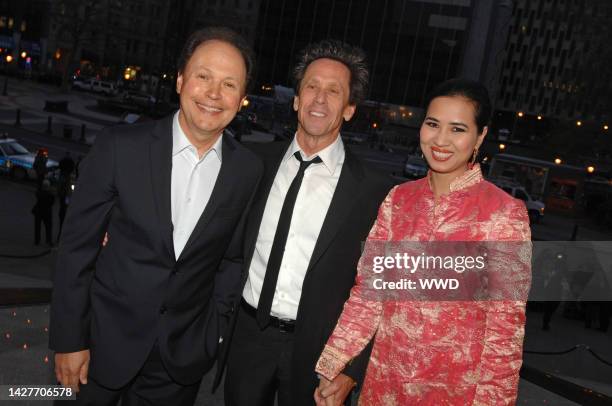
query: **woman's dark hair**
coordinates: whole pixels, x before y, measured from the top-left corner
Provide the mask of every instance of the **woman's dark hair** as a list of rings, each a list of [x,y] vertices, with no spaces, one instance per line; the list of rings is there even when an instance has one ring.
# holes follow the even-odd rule
[[[349,103],[352,105],[357,105],[365,99],[369,80],[369,71],[367,65],[365,52],[359,48],[337,40],[324,40],[317,43],[310,44],[304,49],[301,52],[293,72],[296,93],[299,94],[299,90],[301,82],[309,65],[316,60],[325,58],[337,61],[345,65],[350,70],[350,82]]]
[[[240,53],[244,61],[246,68],[246,84],[245,88],[248,89],[252,77],[254,66],[254,55],[252,49],[243,37],[230,28],[224,27],[207,27],[199,30],[192,33],[187,40],[180,54],[177,65],[177,69],[179,73],[183,72],[189,60],[198,47],[207,41],[216,40],[225,42],[236,48]]]
[[[489,125],[492,113],[492,107],[488,91],[484,85],[476,81],[465,79],[460,79],[456,78],[444,82],[437,86],[428,96],[426,104],[426,109],[428,108],[432,100],[438,97],[451,96],[461,96],[468,100],[474,105],[475,117],[479,134],[483,132],[484,127]]]

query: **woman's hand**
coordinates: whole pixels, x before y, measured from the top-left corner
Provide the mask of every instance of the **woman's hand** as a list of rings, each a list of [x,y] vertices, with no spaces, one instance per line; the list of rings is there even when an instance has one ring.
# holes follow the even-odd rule
[[[349,395],[352,389],[356,386],[356,382],[350,377],[341,373],[332,381],[331,381],[324,377],[320,377],[320,382],[319,386],[315,391],[314,395],[317,406],[339,406],[343,405],[345,400]]]

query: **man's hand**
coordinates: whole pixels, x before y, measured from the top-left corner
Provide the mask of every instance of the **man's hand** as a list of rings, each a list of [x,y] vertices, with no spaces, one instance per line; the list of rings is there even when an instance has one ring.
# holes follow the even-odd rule
[[[324,390],[331,385],[331,381],[326,378],[321,376],[319,386],[315,390],[314,396],[316,404],[316,406],[333,406],[334,396],[331,396],[326,399],[322,395],[322,390]]]
[[[103,248],[104,247],[108,244],[108,232],[106,232],[103,239],[102,244]]]
[[[79,392],[79,383],[83,384],[87,384],[88,369],[90,360],[90,350],[84,350],[82,351],[67,353],[55,353],[55,372],[57,380],[65,387],[71,387],[75,392]]]
[[[348,376],[344,374],[339,374],[332,382],[322,376],[321,378],[319,387],[315,391],[315,399],[317,406],[341,406],[351,391],[356,386],[356,382]]]

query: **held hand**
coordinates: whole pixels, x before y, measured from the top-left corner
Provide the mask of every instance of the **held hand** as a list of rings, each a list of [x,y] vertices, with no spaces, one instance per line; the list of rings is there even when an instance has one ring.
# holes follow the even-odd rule
[[[102,244],[103,248],[104,247],[108,244],[108,232],[106,232],[103,239]]]
[[[320,377],[320,381],[319,386],[315,389],[314,398],[317,406],[333,406],[334,396],[331,396],[327,399],[322,396],[322,391],[330,385],[331,385],[331,381],[330,381],[324,377]]]
[[[344,402],[351,391],[356,386],[356,382],[348,376],[344,374],[340,374],[333,380],[331,381],[321,376],[319,387],[315,391],[315,400],[318,406],[341,406]]]
[[[90,350],[84,350],[82,351],[67,353],[55,353],[55,372],[57,380],[65,387],[71,387],[75,392],[79,392],[79,383],[83,384],[87,384],[88,369],[90,360]]]

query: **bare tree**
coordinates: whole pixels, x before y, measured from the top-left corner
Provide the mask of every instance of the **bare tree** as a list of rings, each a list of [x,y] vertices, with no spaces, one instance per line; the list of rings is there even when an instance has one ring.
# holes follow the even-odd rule
[[[78,64],[83,45],[93,40],[97,17],[104,12],[104,6],[105,2],[92,0],[63,0],[52,2],[52,20],[57,28],[57,33],[58,43],[62,44],[65,51],[64,63],[62,67],[62,83],[61,87],[63,91],[68,91],[70,84],[70,78],[71,68]]]

